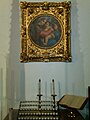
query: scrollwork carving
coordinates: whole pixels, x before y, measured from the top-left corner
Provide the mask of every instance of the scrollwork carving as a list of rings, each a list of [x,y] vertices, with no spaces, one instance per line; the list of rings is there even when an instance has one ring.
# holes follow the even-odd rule
[[[71,50],[70,43],[71,45],[70,34],[71,32],[70,27],[70,12],[71,2],[69,1],[67,2],[20,2],[21,14],[21,53],[20,61],[23,62],[35,62],[39,61],[48,62],[59,62],[57,61],[64,62],[71,62]]]

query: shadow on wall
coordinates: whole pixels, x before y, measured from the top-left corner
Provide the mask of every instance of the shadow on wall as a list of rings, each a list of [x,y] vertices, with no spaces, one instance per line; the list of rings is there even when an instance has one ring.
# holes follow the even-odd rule
[[[19,103],[20,100],[25,100],[25,75],[24,64],[22,63],[20,63],[20,23],[19,8],[19,0],[13,0],[12,4],[11,17],[11,22],[10,37],[10,46],[9,53],[7,57],[7,62],[6,67],[7,65],[6,76],[6,85],[7,101],[7,109],[11,107],[16,107]]]
[[[77,8],[78,4],[77,1],[73,0],[71,2],[71,48],[72,58],[72,62],[68,64],[66,62],[65,69],[65,80],[66,78],[65,82],[66,80],[65,86],[66,84],[66,93],[81,95],[85,95],[85,89],[84,76],[83,59],[83,55],[81,51],[80,50],[80,35],[79,31],[80,31],[79,27],[79,23],[78,18],[79,20],[80,15],[78,15],[78,6]]]

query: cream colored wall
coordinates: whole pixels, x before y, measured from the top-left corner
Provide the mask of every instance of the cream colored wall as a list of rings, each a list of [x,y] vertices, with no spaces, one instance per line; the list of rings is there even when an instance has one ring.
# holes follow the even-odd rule
[[[28,63],[24,64],[19,62],[20,40],[20,25],[19,4],[20,0],[1,0],[0,5],[0,58],[0,119],[3,120],[4,116],[8,113],[8,108],[12,107],[17,108],[20,100],[32,100],[37,99],[36,94],[37,96],[38,88],[38,83],[39,77],[42,81],[42,87],[43,99],[51,99],[50,96],[51,93],[50,88],[51,80],[54,79],[55,81],[56,94],[58,95],[56,99],[58,100],[61,96],[67,93],[79,95],[87,96],[87,88],[89,84],[90,86],[90,63],[89,65],[90,57],[90,52],[89,54],[90,48],[89,49],[90,41],[90,37],[89,33],[90,29],[90,23],[89,25],[90,17],[89,11],[90,0],[72,0],[71,15],[71,36],[72,58],[72,62],[70,63],[60,63],[62,62],[54,63],[45,63],[41,62],[33,63]],[[59,2],[64,0],[58,0]],[[43,0],[38,0],[41,1]]]
[[[10,22],[11,8],[11,4],[12,0],[8,2],[9,1],[2,0],[0,6],[0,120],[2,120],[5,115],[6,115],[7,111],[7,106],[6,91],[6,58],[9,51],[9,48],[10,44],[9,46],[10,36],[9,38],[10,34]]]

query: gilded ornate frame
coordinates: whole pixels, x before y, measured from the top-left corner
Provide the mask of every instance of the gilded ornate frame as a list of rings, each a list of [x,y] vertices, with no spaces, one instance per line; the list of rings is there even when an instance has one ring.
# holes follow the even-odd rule
[[[20,2],[21,14],[21,42],[20,61],[23,62],[61,62],[71,62],[72,58],[71,57],[71,43],[70,36],[71,32],[70,27],[70,14],[71,2],[69,1],[67,2]],[[38,25],[41,25],[41,19],[42,19],[45,18],[43,26],[39,26],[40,30],[42,31],[44,31],[47,19],[48,21],[49,19],[50,24],[55,28],[58,28],[58,33],[54,34],[54,35],[50,33],[48,37],[46,36],[39,36],[41,35],[40,31],[38,30],[36,30],[40,33],[35,34],[37,33],[35,31]],[[55,35],[59,36],[57,42],[55,41],[56,36]],[[46,39],[50,41],[48,43],[44,43]],[[55,33],[56,29],[53,29],[54,33]],[[53,39],[48,39],[51,38]],[[51,42],[52,44],[49,43]],[[56,24],[56,27],[55,26]],[[42,30],[41,29],[42,27]],[[37,42],[38,41],[40,42]],[[42,41],[44,42],[41,42]],[[44,45],[45,44],[47,45]]]

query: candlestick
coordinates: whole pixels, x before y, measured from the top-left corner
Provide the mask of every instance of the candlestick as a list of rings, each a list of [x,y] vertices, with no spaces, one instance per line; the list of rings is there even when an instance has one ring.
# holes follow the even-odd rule
[[[41,80],[39,78],[39,91],[38,92],[40,93],[36,95],[39,97],[39,104],[38,108],[41,109],[41,95],[42,97],[41,90]]]

